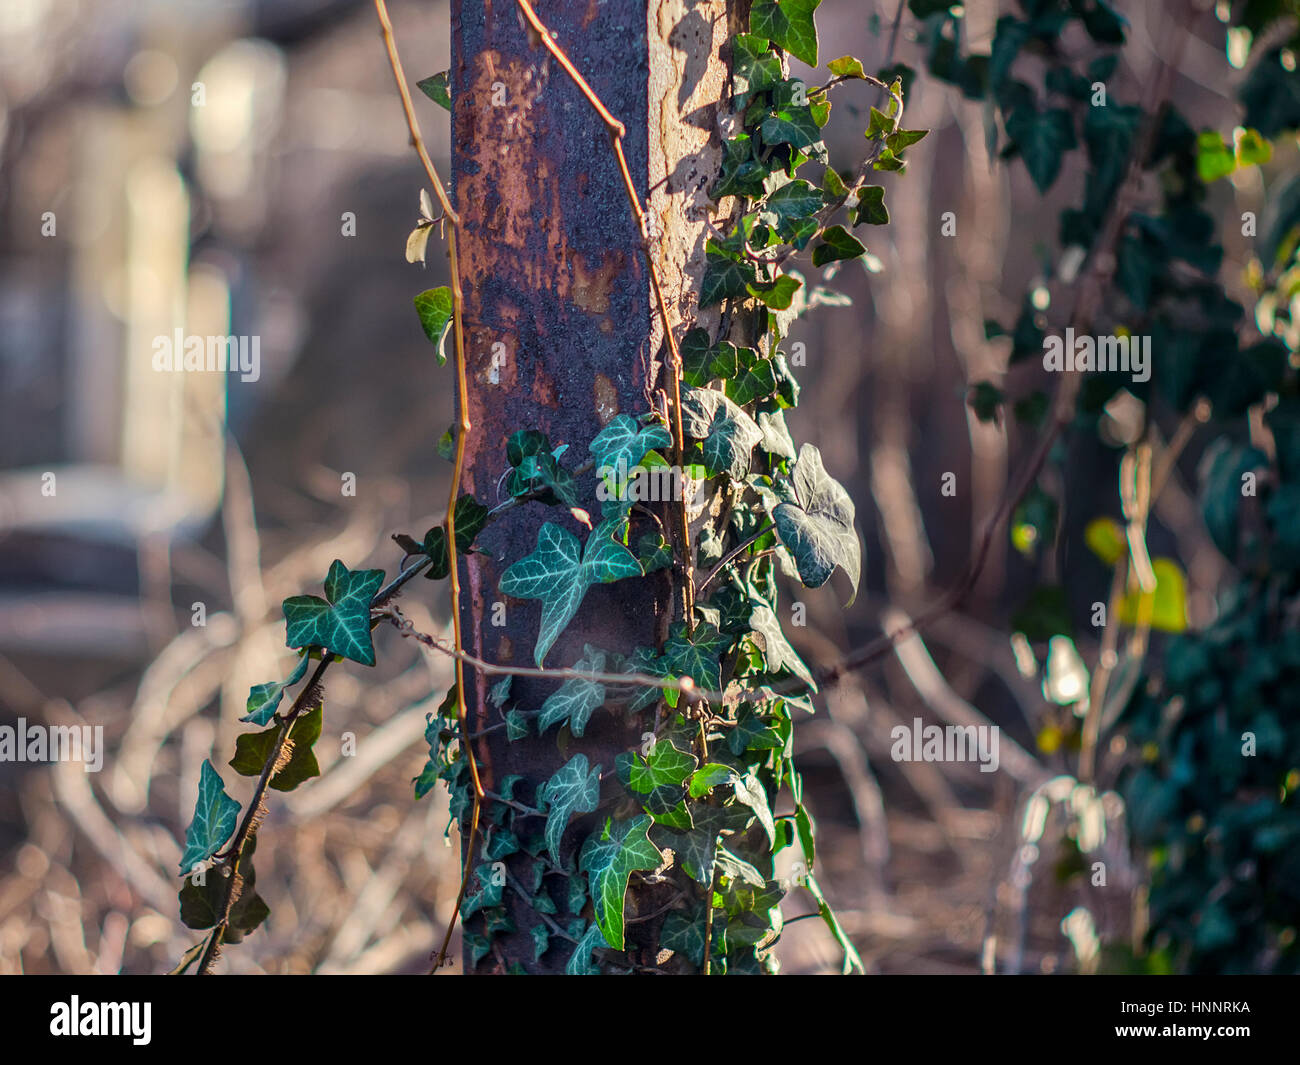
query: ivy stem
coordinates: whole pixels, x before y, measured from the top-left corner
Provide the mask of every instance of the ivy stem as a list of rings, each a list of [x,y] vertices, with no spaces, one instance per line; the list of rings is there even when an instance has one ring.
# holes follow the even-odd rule
[[[234,888],[244,846],[265,813],[264,800],[266,791],[295,720],[306,707],[307,695],[319,693],[321,679],[333,657],[323,651],[321,660],[305,686],[301,689],[287,713],[280,720],[279,732],[264,764],[253,794],[234,838],[228,850],[230,874],[226,881],[220,917],[207,938],[195,975],[208,975],[216,961],[236,898]]]
[[[621,142],[627,130],[607,109],[540,20],[528,0],[516,0],[518,8],[549,53],[553,56],[606,125],[641,243],[669,355],[673,404],[671,429],[674,437],[674,461],[680,470],[685,460],[685,441],[682,416],[681,382],[683,365],[652,253],[648,222],[627,163]],[[694,630],[694,575],[687,509],[687,500],[683,499],[678,510],[679,521],[677,530],[683,575],[682,599],[683,617],[689,635]]]
[[[460,588],[455,522],[455,510],[462,475],[467,437],[472,428],[469,416],[463,321],[463,294],[460,283],[457,241],[460,219],[425,148],[399,56],[385,0],[374,0],[386,51],[401,100],[411,140],[448,221],[447,242],[452,299],[454,343],[457,380],[458,429],[445,526],[450,582],[450,609],[452,614],[454,643],[458,652],[463,649],[460,612]],[[466,847],[466,858],[456,904],[431,972],[435,972],[444,964],[452,933],[466,892],[478,830],[479,816],[484,791],[472,746],[466,740],[466,750],[474,788],[470,830]],[[455,664],[457,713],[462,737],[468,735],[463,666],[458,657]]]
[[[703,976],[709,976],[711,968],[711,946],[713,919],[713,882],[716,875],[716,870],[711,876],[710,882],[705,888],[706,917],[705,924],[705,935],[703,969]]]

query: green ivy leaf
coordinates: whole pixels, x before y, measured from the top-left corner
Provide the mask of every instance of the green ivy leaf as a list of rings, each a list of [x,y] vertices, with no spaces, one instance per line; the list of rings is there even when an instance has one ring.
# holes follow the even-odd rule
[[[661,932],[659,945],[661,949],[670,950],[687,958],[693,965],[701,966],[703,961],[706,937],[705,924],[702,907],[696,907],[696,914],[690,915],[676,910],[669,913],[665,919]]]
[[[582,934],[566,966],[566,975],[600,975],[599,966],[592,959],[592,951],[606,945],[605,938],[600,927],[593,924]]]
[[[308,655],[303,655],[289,678],[281,682],[269,682],[251,687],[246,705],[247,714],[239,721],[264,726],[273,716],[281,701],[285,690],[300,682],[306,673],[309,660]]]
[[[1198,134],[1196,146],[1196,160],[1198,176],[1207,184],[1233,173],[1237,165],[1234,154],[1230,146],[1226,144],[1218,133],[1211,129]]]
[[[641,815],[632,820],[615,822],[608,820],[600,837],[591,836],[583,846],[578,867],[588,874],[596,920],[606,944],[617,950],[624,949],[624,899],[629,878],[633,871],[657,868],[662,860],[659,850],[648,838],[647,831],[651,823],[650,816]]]
[[[852,225],[856,226],[862,224],[885,225],[889,223],[890,216],[884,202],[884,190],[882,186],[868,185],[859,189],[857,193],[857,202],[853,209]]]
[[[589,586],[642,575],[640,564],[628,549],[611,538],[609,525],[602,523],[591,533],[584,549],[574,534],[548,521],[539,531],[536,551],[512,564],[503,574],[498,585],[503,594],[519,598],[536,598],[542,601],[541,623],[535,650],[535,661],[540,668],[546,654],[578,609]]]
[[[736,800],[753,810],[769,839],[770,844],[774,847],[776,842],[776,833],[775,824],[764,787],[752,770],[743,777],[736,777],[734,787]]]
[[[768,671],[775,673],[787,670],[803,681],[814,692],[818,689],[812,674],[787,639],[775,614],[767,604],[754,597],[752,611],[749,618],[750,627],[762,638],[762,647]]]
[[[648,756],[642,759],[640,755],[634,753],[629,776],[629,785],[633,791],[648,795],[660,787],[680,789],[686,778],[695,768],[698,763],[693,755],[678,750],[674,744],[667,740],[661,740],[654,745]]]
[[[518,709],[507,712],[505,717],[507,740],[512,742],[525,737],[530,734],[528,720]]]
[[[767,39],[749,34],[738,34],[732,37],[732,70],[734,102],[738,111],[746,107],[751,97],[776,85],[783,78],[780,58],[771,50]]]
[[[777,389],[777,378],[773,361],[753,349],[744,347],[739,354],[741,366],[736,374],[724,379],[725,394],[737,405],[744,406],[771,395]]]
[[[313,596],[295,596],[284,600],[282,607],[286,621],[286,645],[292,648],[315,646],[365,665],[374,666],[375,659],[370,626],[370,605],[384,578],[384,570],[350,570],[338,559],[332,563],[324,584],[326,599]]]
[[[255,833],[249,836],[243,847],[239,862],[241,892],[230,908],[229,919],[223,942],[236,943],[262,923],[270,913],[269,907],[255,890],[256,873],[251,860],[256,848],[257,837]],[[179,893],[181,920],[187,927],[198,930],[212,928],[224,914],[226,885],[230,882],[225,878],[214,873],[204,877],[204,884],[195,884],[192,877],[187,876]]]
[[[197,799],[192,821],[188,829],[180,867],[182,874],[190,873],[197,864],[207,859],[230,839],[235,831],[240,805],[225,792],[222,779],[209,760],[205,759],[202,765]]]
[[[866,76],[862,62],[850,54],[830,61],[827,65],[831,74],[837,77],[845,77],[862,79]]]
[[[541,790],[538,801],[547,803],[548,811],[545,832],[546,843],[553,859],[558,863],[560,859],[559,850],[563,835],[570,819],[574,814],[590,812],[596,809],[599,802],[600,778],[600,766],[589,769],[586,755],[577,754],[548,780]]]
[[[436,103],[448,111],[452,108],[450,95],[448,71],[443,71],[421,80],[417,81],[417,87]]]
[[[821,142],[821,128],[817,121],[817,116],[811,106],[788,105],[772,111],[763,121],[760,127],[760,134],[767,145],[789,144],[793,149],[811,148]]]
[[[780,733],[777,729],[766,722],[750,704],[745,704],[727,738],[728,747],[732,754],[738,757],[742,756],[746,750],[757,749],[780,749],[785,745]]]
[[[709,691],[718,691],[721,686],[721,654],[733,643],[730,638],[720,633],[716,627],[708,622],[702,622],[688,636],[684,622],[677,622],[672,625],[669,638],[664,649],[663,662],[669,674],[690,676],[697,685]]]
[[[741,297],[747,295],[747,286],[756,279],[755,266],[746,260],[728,253],[717,241],[709,240],[706,245],[705,268],[701,283],[699,308],[703,309],[721,303],[724,299]]]
[[[831,262],[858,258],[866,252],[867,248],[841,225],[835,225],[825,229],[822,233],[822,242],[815,246],[813,252],[813,264],[819,267]]]
[[[304,781],[320,775],[319,767],[312,748],[322,731],[323,719],[323,708],[318,706],[309,712],[298,717],[291,728],[289,739],[293,745],[289,762],[270,780],[270,787],[281,792],[291,791]],[[274,747],[281,727],[277,725],[261,732],[241,734],[236,740],[236,752],[228,764],[241,775],[255,777],[260,775]]]
[[[1053,184],[1060,170],[1063,153],[1075,147],[1077,143],[1070,114],[1066,109],[1054,108],[1041,112],[1029,106],[1017,108],[1005,120],[1006,131],[1013,140],[1038,190],[1043,193]]]
[[[773,192],[760,207],[759,221],[776,229],[783,240],[790,240],[794,223],[814,216],[825,204],[825,197],[821,191],[803,179],[795,179]]]
[[[414,303],[422,326],[427,337],[436,346],[439,365],[445,365],[447,360],[444,348],[453,314],[453,299],[451,289],[446,285],[421,292],[414,297]]]
[[[533,958],[535,962],[539,961],[549,948],[549,929],[543,922],[530,927],[530,933],[533,945]]]
[[[502,905],[504,882],[497,877],[491,862],[483,862],[476,867],[475,873],[479,883],[478,889],[464,899],[461,908],[462,921],[482,909],[493,909]]]
[[[705,467],[710,477],[725,472],[737,480],[742,480],[749,471],[753,447],[762,439],[762,432],[750,416],[722,393],[712,389],[692,388],[685,390],[682,401],[683,424],[686,434],[702,442]]]
[[[773,44],[813,67],[818,66],[818,45],[814,13],[822,0],[757,0],[750,12],[750,33],[769,39]]]
[[[636,419],[626,414],[614,416],[589,445],[598,476],[602,470],[622,470],[629,471],[641,463],[647,452],[655,448],[666,448],[672,445],[672,437],[664,426],[655,423],[642,427]]]
[[[707,763],[694,772],[690,777],[688,786],[690,798],[699,799],[710,792],[715,787],[726,783],[739,776],[732,767],[718,763]]]
[[[802,286],[802,281],[788,272],[779,276],[773,282],[751,282],[745,287],[748,293],[758,299],[768,307],[777,310],[787,310],[791,306],[796,294]]]
[[[804,444],[794,468],[792,482],[798,503],[782,502],[773,509],[773,518],[781,542],[793,554],[802,582],[809,587],[819,587],[827,581],[838,565],[851,580],[852,590],[847,606],[856,598],[861,566],[860,546],[854,525],[855,507],[846,491],[825,472],[819,450],[811,444]]]
[[[581,678],[569,678],[543,702],[538,720],[538,734],[545,732],[551,725],[566,721],[574,736],[581,737],[592,713],[605,703],[606,689],[600,681]],[[594,672],[604,672],[606,657],[604,652],[587,645],[584,649],[584,657],[574,665],[573,669]]]
[[[458,555],[462,557],[469,552],[476,538],[488,522],[489,510],[470,495],[462,494],[457,500],[455,507],[456,542]],[[428,530],[425,535],[422,550],[432,561],[425,573],[427,579],[444,579],[449,575],[450,569],[445,526],[439,525]]]
[[[536,492],[539,501],[547,505],[554,505],[559,501],[570,507],[578,505],[572,473],[561,465],[558,460],[568,445],[552,449],[546,435],[537,429],[516,431],[507,442],[507,460],[512,468],[506,481],[506,490],[514,497]]]

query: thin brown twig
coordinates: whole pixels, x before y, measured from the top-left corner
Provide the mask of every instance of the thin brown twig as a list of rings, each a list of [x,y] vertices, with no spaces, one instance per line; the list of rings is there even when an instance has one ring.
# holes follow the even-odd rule
[[[450,584],[450,606],[456,650],[463,650],[460,612],[460,588],[455,522],[455,510],[463,469],[467,435],[472,428],[469,416],[463,321],[463,295],[460,282],[457,243],[460,219],[424,146],[384,0],[374,0],[389,61],[400,96],[411,140],[448,220],[447,240],[453,311],[454,350],[457,380],[458,432],[445,522]],[[467,888],[478,829],[480,809],[484,791],[478,772],[476,755],[467,740],[466,749],[474,789],[471,818],[464,867],[455,907],[432,970],[436,972],[445,962],[451,937]],[[455,669],[457,712],[462,737],[468,733],[462,660],[456,658]]]

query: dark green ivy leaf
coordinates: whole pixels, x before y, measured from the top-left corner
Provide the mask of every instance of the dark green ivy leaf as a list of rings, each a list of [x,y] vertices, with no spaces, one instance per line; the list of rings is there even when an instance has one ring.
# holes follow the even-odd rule
[[[320,775],[319,767],[312,748],[321,733],[323,722],[323,708],[318,706],[296,719],[288,736],[293,746],[289,762],[270,780],[270,787],[281,792],[291,791],[304,781]],[[260,775],[274,747],[281,727],[277,725],[261,732],[241,734],[236,740],[236,752],[228,764],[241,775],[255,777]]]
[[[191,872],[194,866],[208,858],[228,841],[235,831],[240,805],[225,792],[222,779],[209,760],[205,759],[202,765],[197,799],[192,821],[188,829],[180,866],[182,874]]]
[[[326,599],[313,596],[295,596],[284,600],[282,607],[286,621],[286,645],[292,648],[316,646],[368,666],[375,664],[370,624],[370,603],[384,580],[384,571],[376,569],[351,571],[338,559],[332,563],[324,584]]]
[[[462,493],[455,505],[455,521],[457,553],[462,558],[471,548],[475,539],[488,522],[489,510],[470,495]],[[444,579],[449,575],[450,569],[445,526],[439,525],[428,530],[424,537],[422,550],[432,561],[425,573],[427,579]]]
[[[446,285],[421,292],[414,297],[414,302],[422,326],[427,337],[436,346],[439,365],[445,365],[447,360],[444,348],[445,341],[453,315],[453,301],[451,289]]]
[[[753,34],[766,38],[778,47],[813,67],[818,66],[818,45],[814,13],[822,0],[757,0],[750,11],[750,29]]]
[[[548,810],[545,833],[547,845],[553,859],[558,863],[560,859],[559,848],[565,830],[573,814],[590,812],[596,809],[599,801],[600,779],[600,765],[588,769],[588,760],[584,754],[577,754],[543,785],[539,799],[547,804]]]
[[[851,579],[852,591],[847,606],[856,598],[861,566],[860,546],[854,525],[855,507],[846,491],[825,472],[818,448],[806,443],[801,449],[792,477],[797,503],[782,502],[775,507],[772,514],[780,540],[794,557],[802,582],[809,587],[819,587],[827,581],[837,565]]]
[[[446,110],[451,111],[451,104],[448,71],[443,71],[416,82],[417,86],[427,96]]]
[[[305,674],[310,657],[304,654],[288,679],[281,682],[270,682],[253,686],[250,690],[246,705],[247,714],[239,721],[264,726],[273,716],[281,701],[285,690],[300,682]]]

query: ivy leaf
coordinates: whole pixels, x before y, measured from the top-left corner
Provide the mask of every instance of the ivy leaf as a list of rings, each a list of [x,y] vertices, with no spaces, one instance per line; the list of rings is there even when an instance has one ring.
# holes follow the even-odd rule
[[[1017,108],[1005,120],[1007,133],[1013,140],[1040,194],[1046,192],[1055,181],[1060,169],[1063,153],[1077,145],[1070,114],[1066,109],[1054,108],[1039,112],[1031,106]]]
[[[719,846],[716,861],[720,873],[735,882],[747,884],[759,888],[766,887],[766,881],[760,872],[750,863],[740,858],[724,847]]]
[[[239,896],[230,907],[229,920],[223,942],[236,943],[262,923],[270,913],[269,907],[255,890],[256,874],[252,861],[258,837],[254,832],[248,838],[242,850],[238,865],[241,882]],[[223,916],[227,879],[218,875],[204,877],[204,884],[196,885],[191,877],[186,877],[179,894],[181,920],[189,928],[200,930],[213,927]]]
[[[818,448],[806,443],[801,450],[791,479],[798,503],[782,502],[775,507],[772,514],[781,543],[793,554],[802,582],[808,587],[819,587],[827,581],[837,565],[849,576],[853,592],[846,606],[856,598],[861,566],[860,546],[854,524],[855,509],[852,501],[841,485],[826,474]]]
[[[446,285],[421,292],[414,297],[414,303],[422,326],[427,337],[436,346],[439,365],[446,365],[445,342],[453,315],[453,300],[451,290]]]
[[[703,309],[721,302],[725,299],[741,297],[747,295],[747,285],[756,279],[754,264],[729,254],[717,241],[709,240],[706,244],[706,256],[705,269],[701,282],[699,308]]]
[[[629,776],[629,785],[634,791],[647,795],[660,787],[680,789],[688,775],[693,771],[698,763],[693,755],[680,751],[669,740],[661,740],[655,744],[644,760],[634,753]]]
[[[416,82],[417,86],[427,96],[446,110],[451,111],[451,104],[448,71],[443,71]]]
[[[541,623],[535,650],[535,662],[540,668],[547,652],[579,608],[588,587],[642,574],[640,564],[628,549],[611,538],[609,524],[602,523],[590,534],[584,549],[575,535],[548,521],[539,531],[536,551],[512,564],[502,575],[498,586],[503,594],[519,598],[536,598],[542,601]]]
[[[1198,175],[1203,183],[1207,184],[1233,173],[1238,166],[1232,150],[1214,130],[1208,130],[1198,134],[1196,146],[1196,162]]]
[[[573,814],[590,812],[596,809],[599,801],[600,766],[589,769],[587,757],[581,753],[576,755],[544,784],[538,799],[548,805],[548,811],[545,832],[546,843],[555,862],[560,863],[559,849],[564,832]]]
[[[544,733],[552,724],[567,721],[573,736],[581,737],[592,713],[605,703],[606,690],[604,684],[591,679],[579,678],[570,678],[545,700],[541,708],[538,721],[538,734]],[[605,665],[606,656],[604,652],[587,645],[584,649],[584,657],[574,665],[573,669],[594,672],[603,672]]]
[[[570,507],[576,506],[578,502],[571,472],[559,464],[558,460],[568,445],[552,449],[546,435],[539,430],[530,429],[516,431],[507,442],[507,459],[512,468],[506,482],[506,490],[514,497],[537,492],[538,500],[547,505],[554,505],[559,501]]]
[[[188,829],[180,867],[182,874],[191,872],[195,865],[207,859],[227,842],[235,831],[240,805],[225,792],[222,779],[209,760],[205,759],[202,765],[197,799],[192,821]]]
[[[861,79],[865,78],[865,73],[862,62],[850,54],[830,61],[827,65],[831,74],[837,77],[845,77]]]
[[[811,106],[787,105],[771,112],[760,125],[760,134],[767,145],[789,144],[793,149],[809,148],[821,142],[821,129]]]
[[[659,849],[649,840],[647,832],[652,820],[646,815],[641,815],[632,820],[616,822],[608,819],[600,837],[591,836],[585,843],[580,856],[579,868],[588,874],[596,921],[607,945],[616,950],[624,949],[624,899],[629,878],[633,871],[657,868],[662,859]]]
[[[725,472],[737,480],[742,480],[749,471],[753,446],[762,439],[762,432],[750,416],[722,393],[711,389],[690,388],[686,390],[682,402],[683,424],[685,432],[702,443],[705,467],[710,477]]]
[[[566,975],[600,975],[600,968],[592,959],[592,951],[606,945],[602,931],[598,926],[593,924],[581,936],[566,966]]]
[[[766,793],[761,783],[751,770],[747,775],[735,779],[734,790],[737,801],[752,809],[767,834],[770,843],[774,848],[776,841],[776,830]]]
[[[813,264],[818,267],[831,262],[858,258],[866,252],[867,248],[841,225],[833,225],[822,232],[822,242],[815,246],[813,252]]]
[[[771,282],[751,282],[746,287],[747,292],[774,310],[788,310],[802,285],[802,280],[786,272]]]
[[[642,428],[636,419],[626,414],[619,414],[614,417],[589,444],[589,451],[593,457],[597,474],[602,470],[620,470],[629,471],[641,463],[647,452],[655,448],[666,448],[673,444],[672,438],[665,427],[655,422]]]
[[[744,109],[752,95],[769,89],[782,79],[781,59],[770,49],[768,40],[751,34],[738,34],[732,37],[732,75],[736,109]]]
[[[332,563],[324,584],[326,599],[313,596],[295,596],[284,600],[282,607],[286,622],[286,645],[292,648],[316,646],[368,666],[376,664],[370,626],[370,605],[384,578],[384,570],[350,570],[338,559]]]
[[[675,622],[670,631],[670,637],[665,646],[662,662],[669,674],[690,676],[699,687],[715,692],[721,688],[721,671],[720,656],[733,642],[708,621],[698,624],[693,633],[687,636],[684,622]]]
[[[703,962],[706,936],[702,908],[697,906],[695,915],[690,916],[680,911],[672,911],[666,917],[660,935],[660,948],[682,955],[694,965],[701,966]]]
[[[795,233],[795,223],[811,218],[824,206],[825,198],[821,191],[803,179],[796,179],[783,186],[768,196],[760,211],[759,219],[763,224],[775,227],[782,240],[789,240]]]
[[[714,787],[724,784],[738,776],[737,772],[732,767],[718,763],[707,763],[692,774],[689,780],[689,793],[691,798],[698,799],[707,794]]]
[[[822,0],[758,0],[750,11],[750,33],[769,39],[773,44],[813,67],[818,66],[818,47],[814,13]]]
[[[740,357],[742,364],[737,374],[725,379],[724,384],[727,396],[739,406],[744,406],[771,395],[777,388],[776,372],[772,361],[754,349],[746,348],[741,350]]]
[[[247,714],[239,721],[262,726],[266,725],[276,711],[286,690],[301,681],[306,672],[310,656],[303,655],[290,677],[281,682],[269,682],[251,687],[246,704]]]
[[[312,748],[322,731],[323,708],[319,706],[295,720],[288,739],[293,744],[289,762],[271,778],[270,787],[281,792],[291,791],[304,781],[320,775],[319,767]],[[228,764],[241,775],[255,777],[260,775],[273,749],[280,729],[278,725],[258,733],[244,733],[237,738],[235,754]]]
[[[818,690],[814,677],[787,639],[775,614],[768,605],[755,598],[749,620],[750,627],[762,638],[762,647],[768,671],[775,673],[787,670],[803,681],[813,691]]]
[[[519,710],[510,710],[505,717],[507,740],[512,742],[525,737],[530,734],[528,720]]]
[[[488,522],[489,510],[469,494],[461,494],[455,505],[456,542],[458,557],[468,553],[478,535]],[[439,525],[427,530],[421,550],[433,561],[425,573],[427,579],[444,579],[449,575],[450,569],[445,526]]]
[[[504,882],[496,876],[492,863],[484,862],[477,865],[475,872],[480,885],[475,892],[464,899],[461,909],[462,921],[482,909],[493,909],[502,905]]]
[[[888,210],[884,204],[884,186],[867,185],[857,191],[857,202],[853,209],[852,225],[856,226],[861,224],[882,225],[888,224],[890,218]]]
[[[757,749],[780,749],[785,745],[779,731],[764,720],[750,704],[745,704],[727,738],[728,748],[737,757],[742,756],[746,750]]]
[[[499,711],[509,699],[514,679],[513,675],[506,675],[503,679],[493,685],[489,692],[489,702]]]
[[[549,948],[549,929],[543,922],[530,927],[530,934],[532,939],[534,962],[539,961]]]

